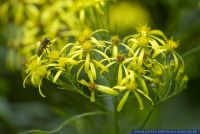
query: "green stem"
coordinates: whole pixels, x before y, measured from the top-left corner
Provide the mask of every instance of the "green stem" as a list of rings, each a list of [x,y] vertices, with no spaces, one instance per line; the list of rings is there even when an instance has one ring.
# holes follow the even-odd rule
[[[72,117],[67,119],[60,125],[55,129],[54,129],[50,131],[36,130],[30,130],[19,133],[19,134],[23,134],[38,133],[44,133],[49,134],[56,133],[62,129],[63,127],[72,122],[79,119],[87,116],[102,115],[107,115],[111,113],[105,112],[97,111],[95,112],[90,112],[77,115],[73,116]]]
[[[196,48],[190,50],[182,54],[182,57],[185,58],[193,54],[194,53],[198,52],[199,50],[200,52],[200,47],[196,47]]]
[[[117,98],[116,96],[114,102],[115,108],[114,106],[115,110],[114,108],[114,114],[113,112],[114,116],[114,124],[115,126],[114,125],[115,129],[115,134],[119,134],[119,119],[118,114],[119,114],[117,110],[117,101],[118,103]]]
[[[170,96],[166,97],[154,105],[148,114],[143,123],[139,129],[143,129],[146,124],[151,116],[153,112],[156,107],[170,98],[174,97],[174,96],[178,94],[171,94],[173,95],[168,95]]]
[[[153,111],[155,108],[155,106],[152,107],[152,108],[145,119],[143,123],[139,129],[143,129],[146,124],[148,121],[153,112]]]

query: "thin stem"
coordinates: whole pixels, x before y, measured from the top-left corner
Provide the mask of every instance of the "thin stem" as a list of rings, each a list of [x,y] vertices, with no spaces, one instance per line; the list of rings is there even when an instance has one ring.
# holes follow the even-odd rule
[[[87,116],[102,115],[107,115],[111,113],[105,112],[97,111],[95,112],[90,112],[77,115],[71,117],[67,119],[60,125],[56,128],[52,130],[48,131],[40,130],[30,130],[19,133],[19,134],[23,134],[36,133],[45,133],[49,134],[58,132],[59,131],[65,126],[74,121]]]
[[[185,58],[189,56],[198,51],[200,51],[200,47],[196,47],[196,48],[190,50],[182,54],[182,57]]]
[[[146,124],[150,118],[153,112],[156,107],[170,98],[174,97],[174,96],[178,94],[173,94],[171,95],[170,95],[167,97],[163,99],[154,105],[148,114],[143,123],[139,129],[143,129]]]
[[[143,123],[139,129],[143,129],[144,125],[145,126],[153,112],[155,108],[155,106],[152,107],[152,108],[145,119]]]
[[[114,116],[113,114],[114,118],[115,132],[115,134],[119,134],[119,119],[118,114],[119,114],[117,110],[117,101],[118,103],[117,99],[118,101],[117,97],[115,97],[114,102],[115,107],[113,108],[115,108],[114,111]]]

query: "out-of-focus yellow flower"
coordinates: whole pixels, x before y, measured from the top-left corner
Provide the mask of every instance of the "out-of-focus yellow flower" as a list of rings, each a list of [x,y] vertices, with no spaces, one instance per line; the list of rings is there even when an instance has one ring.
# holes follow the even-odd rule
[[[173,39],[168,39],[170,40],[167,40],[166,46],[167,50],[171,50],[169,51],[176,49],[179,45],[179,43],[174,41]]]
[[[138,3],[136,2],[121,2],[123,1],[116,3],[111,6],[110,11],[109,19],[111,20],[110,23],[110,27],[111,31],[116,31],[120,33],[125,32],[132,30],[134,30],[134,26],[135,28],[138,24],[146,22],[150,22],[150,16],[147,10]]]

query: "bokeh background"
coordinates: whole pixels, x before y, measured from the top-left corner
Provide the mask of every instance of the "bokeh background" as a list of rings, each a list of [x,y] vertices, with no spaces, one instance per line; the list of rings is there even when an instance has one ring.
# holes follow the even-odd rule
[[[110,6],[110,17],[113,21],[110,21],[111,28],[110,28],[113,33],[120,33],[120,37],[133,33],[137,20],[147,21],[152,28],[161,29],[167,36],[179,41],[180,45],[177,50],[182,55],[185,62],[186,70],[189,79],[187,89],[183,91],[180,95],[174,97],[159,105],[153,112],[144,129],[200,129],[200,58],[200,0],[119,0]],[[42,98],[39,94],[37,89],[31,86],[28,86],[24,89],[22,85],[23,81],[21,71],[11,71],[6,66],[6,55],[8,52],[8,48],[6,47],[5,32],[12,35],[12,27],[8,27],[11,29],[6,29],[0,26],[0,108],[0,134],[15,134],[19,132],[31,129],[51,130],[55,128],[71,115],[79,114],[89,110],[94,106],[85,99],[77,94],[58,89],[55,85],[45,80],[43,87],[48,97]],[[61,131],[57,132],[59,134],[67,133],[72,134],[93,133],[95,129],[97,133],[102,134],[106,132],[115,133],[112,131],[113,125],[112,117],[91,116],[80,120],[75,121],[64,127]],[[131,129],[138,129],[144,121],[150,109],[147,107],[144,111],[139,111],[136,103],[129,100],[127,105],[120,114],[120,134],[130,133]]]

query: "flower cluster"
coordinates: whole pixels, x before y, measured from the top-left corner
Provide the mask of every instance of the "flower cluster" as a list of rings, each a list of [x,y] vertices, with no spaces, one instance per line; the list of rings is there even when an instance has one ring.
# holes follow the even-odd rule
[[[91,102],[95,102],[95,95],[104,94],[119,97],[120,99],[117,109],[120,112],[128,98],[129,94],[133,94],[138,102],[141,111],[144,107],[143,101],[148,100],[152,105],[170,96],[179,93],[184,87],[187,80],[187,77],[184,72],[184,63],[180,56],[175,50],[179,44],[172,39],[168,39],[161,30],[152,30],[146,25],[142,25],[137,28],[137,34],[126,36],[124,39],[120,39],[117,35],[111,36],[109,35],[108,31],[101,29],[93,32],[90,28],[86,28],[78,37],[77,41],[65,45],[60,49],[56,49],[53,42],[47,49],[47,51],[43,51],[42,55],[38,57],[37,55],[31,57],[27,65],[27,77],[24,81],[24,86],[29,77],[32,83],[40,88],[42,79],[45,78],[59,85],[63,81],[67,81],[67,79],[73,79],[76,83],[89,90]],[[71,74],[69,78],[63,77],[67,74]],[[106,34],[108,36],[101,36]]]

